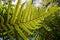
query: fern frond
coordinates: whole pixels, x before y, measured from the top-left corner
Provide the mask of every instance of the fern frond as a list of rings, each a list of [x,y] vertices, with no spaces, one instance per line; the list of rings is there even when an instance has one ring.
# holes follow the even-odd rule
[[[41,25],[41,24],[38,24],[42,21],[47,17],[51,15],[54,15],[54,14],[56,11],[60,10],[60,7],[57,6],[55,5],[54,6],[51,5],[47,7],[45,7],[41,9],[37,8],[34,5],[32,5],[32,0],[29,1],[29,3],[26,4],[26,8],[24,9],[24,5],[25,5],[25,3],[22,4],[22,5],[19,4],[21,3],[21,0],[18,0],[17,4],[15,6],[13,6],[14,8],[10,9],[10,7],[7,6],[6,9],[5,8],[1,6],[0,10],[2,8],[2,11],[0,13],[1,16],[0,17],[1,20],[0,20],[0,26],[2,27],[0,29],[2,29],[4,31],[3,35],[6,35],[7,34],[10,39],[10,40],[14,40],[14,37],[17,37],[14,35],[19,34],[17,35],[18,36],[18,35],[21,36],[24,40],[28,40],[28,36],[27,35],[33,35],[34,34],[34,31],[42,27],[41,26],[37,26],[37,25]],[[15,31],[18,32],[15,34]],[[12,12],[9,12],[9,10]],[[8,10],[7,7],[9,8]],[[4,9],[5,11],[3,11]],[[7,13],[6,11],[8,11]],[[11,17],[9,18],[9,16]],[[20,6],[22,6],[20,7]],[[1,14],[1,13],[3,13]],[[26,34],[28,34],[26,35]],[[8,5],[8,4],[7,4]],[[6,6],[6,5],[5,5]],[[13,10],[13,11],[12,11]],[[6,22],[7,22],[7,23]],[[16,40],[17,40],[17,39]]]

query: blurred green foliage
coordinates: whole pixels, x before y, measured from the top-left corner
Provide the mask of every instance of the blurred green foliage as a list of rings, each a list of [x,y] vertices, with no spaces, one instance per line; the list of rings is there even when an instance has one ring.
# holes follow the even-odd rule
[[[47,1],[51,3],[48,5],[47,4],[43,6],[43,8],[42,9],[38,8],[37,8],[33,5],[32,4],[32,0],[31,1],[27,1],[29,2],[27,3],[25,9],[24,6],[26,2],[21,5],[19,4],[21,4],[21,0],[18,0],[17,4],[16,5],[12,5],[12,1],[7,2],[7,4],[4,0],[4,4],[0,3],[0,37],[4,38],[2,39],[5,40],[9,40],[7,39],[14,40],[14,38],[17,40],[59,40],[60,36],[60,8],[57,4],[57,2],[51,2],[49,1],[51,0]]]

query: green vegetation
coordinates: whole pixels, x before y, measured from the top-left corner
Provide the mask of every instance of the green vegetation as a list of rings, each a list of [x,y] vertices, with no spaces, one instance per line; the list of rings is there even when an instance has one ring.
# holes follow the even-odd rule
[[[49,0],[50,1],[45,0],[48,2],[50,2],[50,3],[46,8],[46,5],[42,6],[44,7],[42,8],[41,9],[36,7],[33,5],[32,4],[32,0],[28,1],[28,3],[23,3],[24,4],[20,5],[21,4],[21,0],[18,0],[17,4],[16,5],[12,5],[11,1],[7,2],[6,4],[5,0],[3,5],[0,1],[0,37],[4,38],[2,39],[5,40],[9,40],[7,39],[14,40],[16,37],[16,40],[59,40],[60,36],[60,7],[58,6],[56,1],[53,2]],[[26,4],[26,8],[24,8],[24,5]]]

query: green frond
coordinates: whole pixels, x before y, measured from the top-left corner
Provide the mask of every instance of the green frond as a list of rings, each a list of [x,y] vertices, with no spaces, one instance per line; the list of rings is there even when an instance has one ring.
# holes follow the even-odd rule
[[[3,33],[3,37],[6,35],[9,37],[10,40],[14,40],[14,38],[16,38],[16,40],[19,40],[19,39],[17,39],[17,37],[16,36],[19,36],[19,38],[22,37],[24,40],[29,40],[28,36],[35,34],[35,31],[41,28],[42,26],[37,26],[37,25],[42,25],[42,24],[38,24],[45,20],[45,18],[47,18],[48,16],[50,16],[50,15],[54,15],[56,11],[57,12],[58,10],[60,10],[60,7],[57,6],[58,5],[50,4],[48,7],[45,7],[44,5],[42,9],[35,7],[32,3],[32,0],[29,1],[29,2],[26,4],[26,2],[21,5],[21,0],[18,0],[17,4],[13,6],[12,6],[11,2],[8,2],[7,4],[0,4],[0,9],[2,10],[0,11],[0,30],[2,30]],[[35,36],[36,40],[41,40],[39,39],[39,36],[37,36],[37,38]],[[0,35],[2,36],[2,33],[0,33]],[[25,6],[25,4],[27,5]],[[7,5],[9,5],[7,6]],[[13,7],[11,8],[11,7]],[[25,8],[24,8],[25,7]],[[15,32],[16,32],[16,33]]]
[[[20,36],[23,36],[21,37],[25,40],[29,40],[28,39],[24,34],[21,29],[20,30],[18,25],[15,25],[15,29],[16,29]]]
[[[21,0],[18,0],[18,1],[14,9],[14,12],[12,17],[11,22],[14,24],[17,18],[20,8],[20,6]]]

